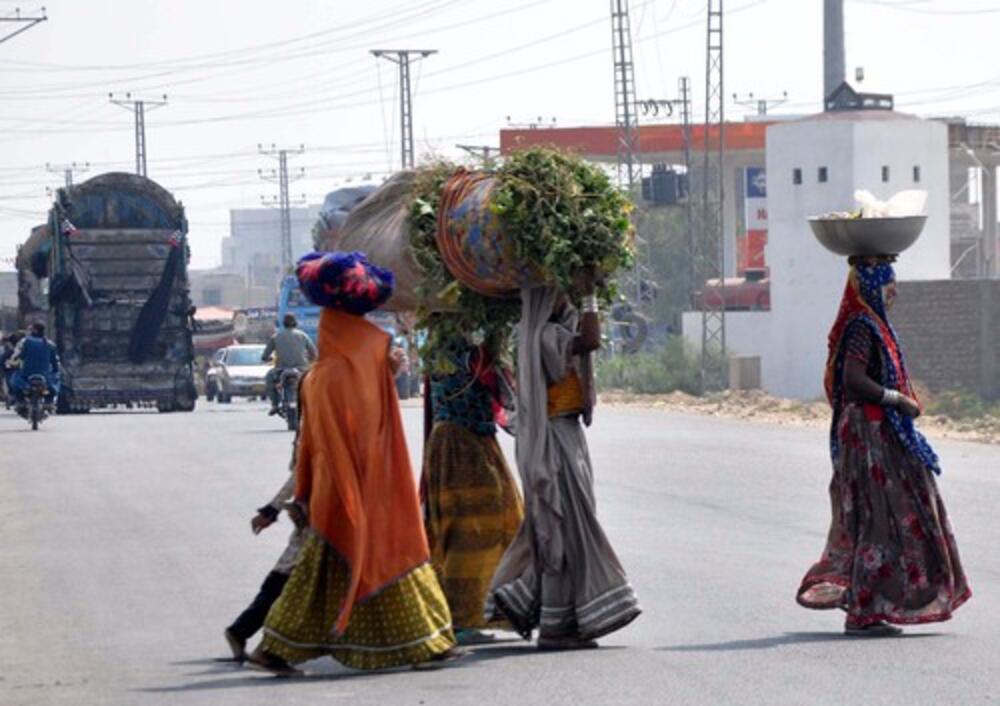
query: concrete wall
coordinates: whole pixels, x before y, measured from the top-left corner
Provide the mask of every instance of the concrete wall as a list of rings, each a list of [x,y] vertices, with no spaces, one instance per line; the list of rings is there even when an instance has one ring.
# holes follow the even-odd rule
[[[969,280],[905,282],[899,284],[897,302],[890,316],[900,338],[911,375],[933,391],[964,389],[975,392],[987,399],[1000,399],[1000,280]]]

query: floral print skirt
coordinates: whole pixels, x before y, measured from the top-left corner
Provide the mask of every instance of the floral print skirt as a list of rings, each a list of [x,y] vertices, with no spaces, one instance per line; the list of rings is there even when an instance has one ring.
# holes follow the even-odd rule
[[[796,598],[804,608],[845,610],[848,626],[863,627],[879,621],[900,624],[915,624],[944,621],[971,596],[945,509],[932,473],[902,449],[887,422],[869,421],[861,405],[847,405],[837,431],[842,445],[830,486],[832,520],[826,547],[820,560],[806,573]]]

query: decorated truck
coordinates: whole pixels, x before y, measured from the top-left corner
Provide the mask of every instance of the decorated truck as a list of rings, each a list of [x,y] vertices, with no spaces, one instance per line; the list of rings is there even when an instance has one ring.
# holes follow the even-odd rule
[[[183,208],[165,189],[143,176],[110,172],[58,191],[46,228],[34,230],[32,239],[18,255],[25,285],[21,316],[26,325],[43,314],[51,337],[58,346],[63,368],[59,412],[84,412],[101,407],[154,407],[161,411],[192,411],[196,400],[193,372],[193,309],[189,295],[187,225]],[[35,277],[42,286],[29,286]],[[44,301],[38,306],[39,291]]]

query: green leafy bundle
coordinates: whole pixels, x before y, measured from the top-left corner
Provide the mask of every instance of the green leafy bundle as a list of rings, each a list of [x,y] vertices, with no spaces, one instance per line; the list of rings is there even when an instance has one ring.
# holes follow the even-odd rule
[[[511,238],[518,258],[538,265],[552,284],[572,293],[578,288],[580,273],[589,268],[602,275],[598,293],[607,300],[612,294],[612,284],[603,281],[631,262],[631,201],[610,183],[607,173],[577,157],[546,148],[533,148],[508,155],[499,168],[492,170],[498,181],[489,207],[502,220],[505,234]],[[422,301],[443,303],[445,311],[433,313],[428,309],[420,312],[420,326],[429,331],[420,353],[428,370],[438,373],[450,372],[449,344],[461,337],[475,344],[484,343],[493,355],[503,355],[509,347],[510,333],[521,311],[517,299],[508,300],[485,297],[458,282],[445,267],[436,244],[437,222],[443,185],[459,167],[443,160],[421,168],[414,186],[414,199],[410,214],[410,240],[416,262],[426,278],[418,294]]]
[[[511,154],[497,171],[500,184],[494,192],[491,209],[503,220],[505,231],[513,240],[518,256],[541,267],[550,282],[567,291],[573,291],[582,270],[590,268],[607,277],[632,263],[631,243],[632,229],[629,215],[632,209],[630,200],[613,185],[604,171],[578,157],[548,148],[533,148]],[[602,285],[603,294],[610,294],[608,285]]]

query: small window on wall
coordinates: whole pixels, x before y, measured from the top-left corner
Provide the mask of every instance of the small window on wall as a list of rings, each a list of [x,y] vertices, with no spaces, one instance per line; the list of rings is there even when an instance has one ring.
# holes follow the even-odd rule
[[[802,170],[799,168],[795,168],[793,171],[793,185],[802,185]]]
[[[882,182],[887,184],[890,180],[890,170],[889,166],[882,166],[881,174]]]
[[[921,183],[921,169],[919,165],[913,166],[913,179],[914,183]]]
[[[819,167],[818,172],[818,181],[821,183],[828,183],[828,168],[824,166],[825,167]]]

